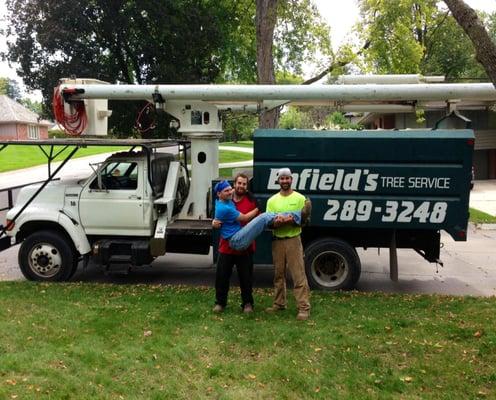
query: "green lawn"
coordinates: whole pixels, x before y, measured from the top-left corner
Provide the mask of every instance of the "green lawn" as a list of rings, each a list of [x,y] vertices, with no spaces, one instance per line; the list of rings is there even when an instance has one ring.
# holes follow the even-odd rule
[[[312,293],[312,318],[305,322],[296,321],[292,295],[288,310],[272,316],[259,311],[271,304],[268,290],[255,290],[256,312],[248,316],[241,314],[238,307],[239,291],[233,291],[227,312],[219,316],[211,313],[213,289],[149,285],[67,284],[37,284],[22,282],[0,283],[0,398],[50,398],[161,399],[165,398],[266,399],[340,398],[353,399],[461,399],[494,398],[496,381],[496,331],[494,315],[496,298],[481,298],[346,292],[342,293]]]
[[[219,171],[219,177],[226,178],[232,178],[233,176],[233,168],[220,168]]]
[[[9,146],[0,152],[0,172],[4,172],[39,165],[43,165],[47,162],[46,157],[40,149],[36,146]],[[118,146],[91,146],[86,148],[80,149],[76,152],[74,158],[87,156],[104,153],[117,151],[127,148]],[[250,160],[254,157],[248,153],[220,150],[219,155],[221,163],[233,162]],[[56,158],[56,160],[63,160],[70,150],[66,149],[63,153]],[[57,146],[54,151],[54,154],[63,147]],[[49,148],[45,148],[48,153]]]
[[[0,172],[4,172],[39,165],[47,164],[47,159],[46,157],[38,146],[19,146],[11,145],[0,152]],[[90,147],[79,149],[76,153],[73,158],[81,157],[121,150],[129,147],[115,146],[90,146]],[[63,153],[56,158],[57,162],[63,160],[67,154],[72,150],[67,148]],[[54,152],[55,155],[63,146],[56,146]],[[45,147],[45,151],[49,152],[49,147]]]
[[[240,147],[244,147],[253,148],[253,141],[238,141],[237,143],[231,142],[224,142],[220,143],[220,146],[227,146]]]
[[[469,219],[471,222],[480,224],[483,223],[496,223],[496,217],[479,210],[472,208],[469,209],[470,215],[470,219]]]
[[[223,150],[219,150],[219,162],[221,163],[225,163],[243,161],[253,160],[253,155],[249,153],[240,152]]]

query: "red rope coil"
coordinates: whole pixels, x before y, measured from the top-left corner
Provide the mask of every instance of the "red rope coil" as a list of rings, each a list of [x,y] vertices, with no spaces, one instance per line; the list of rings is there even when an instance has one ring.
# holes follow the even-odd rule
[[[59,86],[54,89],[53,100],[53,110],[56,121],[61,128],[70,136],[78,136],[82,134],[86,128],[88,123],[84,100],[72,101],[70,104],[71,113],[66,113],[64,106],[64,100]]]

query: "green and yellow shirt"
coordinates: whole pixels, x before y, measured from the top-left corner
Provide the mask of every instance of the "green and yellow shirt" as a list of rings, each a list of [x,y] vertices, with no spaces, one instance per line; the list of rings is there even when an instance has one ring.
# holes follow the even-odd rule
[[[266,210],[268,212],[280,213],[301,211],[305,204],[305,197],[301,194],[295,191],[293,191],[290,195],[284,196],[278,193],[269,198],[267,203]],[[274,230],[273,234],[277,237],[293,237],[298,236],[301,232],[301,227],[299,226],[288,224]]]

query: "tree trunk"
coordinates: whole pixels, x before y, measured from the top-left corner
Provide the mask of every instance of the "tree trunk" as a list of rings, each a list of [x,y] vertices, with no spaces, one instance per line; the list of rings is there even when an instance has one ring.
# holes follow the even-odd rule
[[[462,0],[444,0],[452,14],[458,23],[464,30],[471,40],[476,51],[476,59],[484,68],[487,74],[496,88],[496,44],[494,43],[474,10]]]
[[[273,36],[275,27],[277,20],[277,6],[278,0],[256,0],[256,28],[257,50],[257,80],[258,84],[275,84],[275,76],[273,54]],[[259,126],[262,128],[274,128],[277,126],[279,117],[279,108],[262,113],[259,118]]]

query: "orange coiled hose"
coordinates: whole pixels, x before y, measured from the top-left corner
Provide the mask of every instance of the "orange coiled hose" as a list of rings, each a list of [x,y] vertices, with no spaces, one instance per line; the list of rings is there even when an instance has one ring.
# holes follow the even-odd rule
[[[53,110],[56,121],[69,136],[78,136],[82,134],[87,127],[88,121],[85,106],[83,100],[71,101],[71,112],[67,114],[64,108],[64,100],[59,86],[54,89],[53,100]],[[65,90],[69,91],[72,89],[67,89]]]

